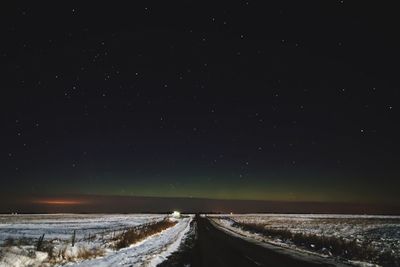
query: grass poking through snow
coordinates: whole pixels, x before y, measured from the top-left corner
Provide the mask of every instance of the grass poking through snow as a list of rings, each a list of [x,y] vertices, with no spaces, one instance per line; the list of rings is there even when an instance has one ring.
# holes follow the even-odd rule
[[[339,237],[318,235],[314,234],[298,233],[294,233],[286,229],[277,229],[267,228],[264,224],[252,223],[239,223],[231,219],[228,219],[233,221],[231,226],[237,227],[249,232],[258,233],[273,239],[279,239],[287,243],[291,243],[297,246],[308,250],[330,255],[331,256],[338,257],[349,260],[356,260],[372,262],[385,266],[400,266],[400,258],[389,251],[376,251],[371,245],[366,242],[360,243],[356,239],[350,240]]]
[[[118,249],[124,248],[143,240],[148,237],[164,230],[177,224],[177,221],[171,221],[167,219],[161,221],[143,226],[139,228],[134,228],[128,229],[116,237],[117,243],[116,241],[115,248]]]

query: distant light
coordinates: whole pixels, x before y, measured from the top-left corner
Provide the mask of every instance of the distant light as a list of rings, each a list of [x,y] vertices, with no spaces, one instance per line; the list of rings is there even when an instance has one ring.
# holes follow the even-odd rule
[[[173,211],[172,216],[174,218],[180,218],[181,215],[179,211]]]

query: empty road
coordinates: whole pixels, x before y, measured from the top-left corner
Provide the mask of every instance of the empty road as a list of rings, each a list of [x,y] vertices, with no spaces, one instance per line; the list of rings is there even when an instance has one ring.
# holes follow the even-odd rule
[[[258,267],[263,266],[284,267],[297,266],[295,267],[316,266],[337,266],[334,262],[330,263],[319,257],[300,257],[291,255],[291,253],[285,253],[284,249],[277,248],[270,246],[271,248],[265,247],[266,245],[247,241],[239,237],[233,236],[219,229],[211,223],[208,219],[196,216],[197,228],[197,236],[191,249],[174,255],[162,264],[160,266],[166,267],[171,266],[214,267],[212,266],[225,267],[232,267],[237,266],[243,267],[250,266]]]

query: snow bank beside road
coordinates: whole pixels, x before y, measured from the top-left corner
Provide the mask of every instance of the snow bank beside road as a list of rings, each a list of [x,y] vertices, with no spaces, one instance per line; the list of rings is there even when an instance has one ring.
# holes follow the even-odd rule
[[[97,267],[120,266],[155,266],[163,261],[173,252],[177,250],[183,238],[189,231],[192,218],[193,217],[180,219],[176,225],[127,248],[118,251],[110,252],[104,257],[92,260],[83,261],[77,264],[69,264],[68,266],[82,267],[99,266]]]
[[[169,216],[163,215],[145,215],[141,214],[121,215],[80,215],[67,214],[63,215],[44,215],[0,216],[0,237],[3,237],[3,241],[0,240],[0,267],[47,266],[75,265],[80,266],[113,266],[118,265],[141,266],[154,266],[164,260],[168,255],[176,250],[189,230],[192,217],[188,217],[181,219],[168,217],[168,220],[177,222],[175,225],[121,250],[117,250],[115,244],[120,236],[129,229],[138,229],[138,231],[145,231],[147,226],[157,224]],[[41,251],[37,251],[39,237],[44,233],[44,242],[41,246]],[[74,245],[71,244],[74,239]]]
[[[339,258],[348,263],[359,266],[373,266],[377,264],[385,266],[399,266],[400,260],[400,216],[348,215],[278,214],[241,214],[235,215],[229,214],[223,215],[209,215],[209,217],[221,226],[243,236],[280,246],[332,258]]]

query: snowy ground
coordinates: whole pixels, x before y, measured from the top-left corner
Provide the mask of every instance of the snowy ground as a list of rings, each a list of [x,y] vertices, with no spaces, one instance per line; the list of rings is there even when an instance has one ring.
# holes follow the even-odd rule
[[[191,218],[187,218],[179,220],[178,224],[162,232],[128,248],[122,249],[116,252],[110,252],[104,257],[92,260],[84,261],[72,266],[78,266],[87,267],[91,266],[95,267],[100,266],[155,266],[165,260],[167,256],[168,256],[178,248],[183,238],[189,231]]]
[[[95,234],[100,234],[105,235],[111,231],[115,231],[163,219],[167,215],[153,214],[131,214],[127,215],[85,214],[48,214],[44,215],[38,214],[32,215],[0,215],[0,243],[9,238],[37,238],[44,233],[46,239],[54,239],[65,240],[70,239],[75,229],[77,239],[81,239]]]
[[[216,222],[223,227],[228,228],[243,235],[259,240],[267,238],[254,233],[250,233],[232,226],[233,221],[229,220],[230,219],[240,223],[252,223],[261,224],[266,228],[271,229],[288,230],[294,233],[301,233],[322,236],[331,236],[348,240],[355,240],[359,243],[367,243],[379,252],[388,252],[394,255],[400,255],[400,216],[379,216],[357,215],[341,215],[283,214],[257,214],[235,215],[228,214],[226,215],[208,215]],[[293,247],[292,243],[277,238],[273,239],[263,240],[279,245],[287,247]]]
[[[122,266],[154,266],[175,250],[188,231],[191,217],[176,219],[168,217],[169,220],[177,220],[176,225],[131,246],[117,251],[113,246],[113,238],[127,229],[157,222],[165,219],[168,215],[141,214],[119,215],[87,215],[65,214],[56,214],[54,215],[0,215],[0,266],[53,266],[77,264],[77,266],[113,266],[117,263]],[[51,247],[52,257],[46,251],[36,251],[36,245],[39,238],[44,233],[45,246]],[[90,259],[85,260],[84,253],[91,254]],[[71,246],[74,233],[75,231],[75,245]]]

